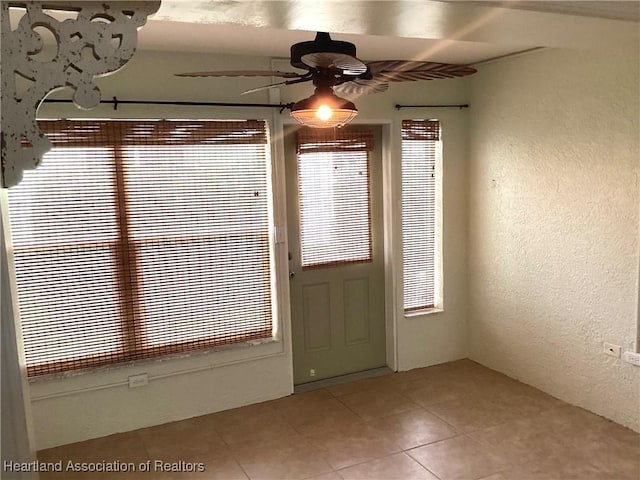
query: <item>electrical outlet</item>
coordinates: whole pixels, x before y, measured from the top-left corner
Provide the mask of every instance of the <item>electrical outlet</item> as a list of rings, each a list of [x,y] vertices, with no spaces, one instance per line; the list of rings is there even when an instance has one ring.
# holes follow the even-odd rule
[[[310,377],[314,377],[316,374],[315,369],[310,369],[309,371],[309,375]]]
[[[128,379],[129,388],[135,388],[148,385],[149,380],[148,379],[148,374],[145,373],[137,375],[129,376]]]
[[[624,359],[626,362],[636,366],[640,366],[640,353],[632,352],[633,351],[628,351],[624,353]]]
[[[604,353],[611,356],[618,358],[620,358],[621,354],[621,346],[605,342],[604,345]]]

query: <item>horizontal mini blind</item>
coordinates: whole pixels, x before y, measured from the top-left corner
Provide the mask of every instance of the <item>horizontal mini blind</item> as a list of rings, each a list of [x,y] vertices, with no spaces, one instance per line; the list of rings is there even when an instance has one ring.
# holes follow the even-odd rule
[[[370,130],[351,127],[344,127],[340,129],[299,129],[298,134],[298,194],[301,252],[301,263],[304,268],[370,261],[371,253],[369,153],[373,146],[373,136]]]
[[[437,145],[440,139],[440,125],[438,121],[428,120],[404,120],[402,124],[402,213],[404,308],[405,312],[414,311],[433,307],[435,302],[435,255],[436,193],[436,163]]]
[[[81,368],[86,358],[109,358],[118,356],[121,343],[121,333],[117,273],[119,237],[112,154],[109,148],[92,146],[79,137],[61,147],[57,145],[45,155],[39,168],[25,172],[22,182],[8,191],[15,267],[25,351],[29,375],[49,374],[53,367],[63,369]]]
[[[266,337],[272,335],[271,258],[266,126],[263,122],[173,121],[60,121],[39,123],[54,145],[37,170],[27,172],[22,183],[8,191],[19,301],[29,375],[40,375],[180,352]]]

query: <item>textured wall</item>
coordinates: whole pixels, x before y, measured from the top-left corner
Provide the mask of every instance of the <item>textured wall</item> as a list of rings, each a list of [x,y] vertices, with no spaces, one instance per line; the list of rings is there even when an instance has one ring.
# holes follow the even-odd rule
[[[632,428],[640,431],[640,368],[602,354],[604,340],[631,349],[636,335],[638,282],[639,142],[639,55],[625,57],[572,51],[549,50],[484,66],[472,82],[472,113],[470,129],[469,260],[470,279],[469,328],[471,358],[481,363]]]

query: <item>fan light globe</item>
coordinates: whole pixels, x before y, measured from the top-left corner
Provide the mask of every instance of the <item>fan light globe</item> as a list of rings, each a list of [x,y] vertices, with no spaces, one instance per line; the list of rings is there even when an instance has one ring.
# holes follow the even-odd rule
[[[321,120],[326,122],[327,121],[333,116],[333,111],[330,106],[324,104],[319,106],[316,112],[316,116]]]
[[[322,88],[318,87],[315,91],[313,95],[294,104],[291,110],[291,116],[302,125],[308,126],[314,128],[326,128],[339,127],[349,122],[357,116],[357,109],[353,103],[334,94],[331,88]]]

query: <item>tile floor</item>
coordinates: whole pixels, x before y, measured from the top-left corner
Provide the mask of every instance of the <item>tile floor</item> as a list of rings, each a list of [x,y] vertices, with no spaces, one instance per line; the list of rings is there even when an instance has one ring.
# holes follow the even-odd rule
[[[112,461],[139,463],[161,459],[166,463],[201,462],[206,466],[203,473],[174,472],[95,474],[74,472],[41,474],[41,479],[136,479],[305,479],[328,480],[336,479],[513,480],[543,479],[618,480],[640,480],[640,436],[632,431],[579,408],[571,406],[535,389],[468,360],[460,361],[336,385],[276,400],[182,421],[41,451],[39,461],[90,462]]]

